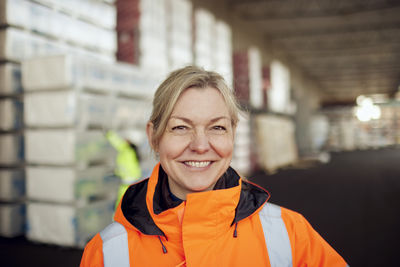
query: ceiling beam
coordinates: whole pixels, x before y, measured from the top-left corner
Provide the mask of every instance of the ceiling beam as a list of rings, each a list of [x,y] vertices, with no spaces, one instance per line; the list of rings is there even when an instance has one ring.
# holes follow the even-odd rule
[[[253,22],[266,22],[278,19],[293,20],[305,18],[316,18],[337,17],[352,16],[365,13],[376,12],[393,9],[400,6],[400,2],[398,1],[348,1],[342,4],[338,1],[329,1],[313,0],[277,1],[265,1],[255,0],[251,1],[231,0],[228,6],[232,6],[232,10],[237,13],[242,19]]]

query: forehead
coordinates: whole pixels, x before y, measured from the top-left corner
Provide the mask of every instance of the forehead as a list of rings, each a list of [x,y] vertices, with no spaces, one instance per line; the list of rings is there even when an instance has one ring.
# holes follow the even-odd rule
[[[209,118],[214,117],[225,116],[230,118],[228,108],[224,98],[220,92],[216,89],[211,87],[203,88],[198,88],[190,88],[185,90],[178,99],[173,109],[171,116],[175,116],[196,117],[204,117]]]

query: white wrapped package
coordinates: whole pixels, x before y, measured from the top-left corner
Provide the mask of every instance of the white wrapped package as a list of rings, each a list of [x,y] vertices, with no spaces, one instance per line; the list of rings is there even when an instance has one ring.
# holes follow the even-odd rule
[[[28,93],[24,95],[24,118],[25,124],[29,127],[63,127],[76,126],[79,128],[87,128],[90,126],[104,126],[104,120],[109,116],[111,105],[109,100],[110,96],[106,96],[97,94],[90,94],[77,91],[48,91],[44,92]]]
[[[40,203],[31,202],[27,204],[27,238],[34,241],[65,246],[80,247],[84,247],[88,240],[110,223],[112,222],[113,209],[114,205],[114,200],[101,200],[83,206],[65,205],[60,204]]]
[[[78,201],[82,201],[84,202],[96,197],[101,197],[116,198],[119,182],[119,178],[115,177],[110,169],[103,166],[91,167],[84,170],[78,170],[72,167],[44,167],[30,166],[26,168],[27,184],[27,198],[31,200],[65,203],[72,203]]]
[[[22,235],[25,233],[25,205],[21,203],[0,203],[0,236],[10,237],[14,237]]]
[[[110,120],[111,123],[110,128],[125,128],[136,127],[145,128],[145,126],[150,117],[151,113],[152,106],[151,101],[143,99],[135,99],[121,98],[117,98],[114,102],[112,109],[111,116],[112,120]]]
[[[24,149],[23,138],[22,134],[18,133],[4,133],[0,135],[0,165],[18,165],[24,163]]]
[[[58,40],[51,39],[35,33],[11,27],[3,29],[0,29],[0,60],[7,61],[14,61],[19,62],[33,57],[54,55],[58,55],[62,53],[69,53],[73,55],[87,57],[106,62],[115,62],[115,53],[101,53],[84,48],[83,47],[73,46],[67,43],[64,43]]]
[[[23,124],[22,117],[23,110],[22,106],[22,102],[16,99],[10,98],[2,98],[4,99],[0,99],[0,130],[7,131],[14,131],[22,128]]]
[[[152,96],[159,81],[154,75],[144,71],[134,66],[122,63],[109,63],[92,59],[87,57],[77,57],[65,55],[33,58],[22,63],[22,83],[26,91],[72,89],[84,89],[92,91],[105,92],[113,92],[131,96],[136,96],[148,98]]]
[[[293,121],[287,118],[271,115],[260,115],[255,118],[256,126],[256,131],[257,145],[259,156],[259,163],[265,170],[273,172],[278,168],[292,164],[294,164],[298,159],[297,147],[294,134],[294,130],[295,130]]]
[[[17,95],[22,93],[23,91],[21,81],[21,70],[20,65],[19,65],[12,63],[7,63],[3,64],[0,64],[0,95],[3,96]]]
[[[25,153],[27,162],[34,164],[63,165],[75,165],[80,167],[84,167],[93,163],[107,163],[113,155],[110,145],[101,131],[92,130],[84,131],[80,131],[73,129],[57,129],[35,130],[27,130],[25,136],[25,144],[26,148]]]
[[[68,15],[27,0],[2,0],[0,7],[0,20],[1,24],[7,24],[27,29],[80,45],[106,51],[107,52],[116,52],[116,39],[115,32],[112,30],[101,28],[82,20],[77,19]]]
[[[13,201],[21,199],[25,196],[25,176],[24,169],[17,169],[19,168],[12,169],[6,168],[2,168],[0,171],[0,201]]]
[[[116,10],[115,6],[107,4],[103,1],[83,0],[71,0],[67,1],[51,0],[34,0],[37,2],[55,9],[64,11],[69,14],[72,14],[73,17],[78,17],[100,26],[107,29],[114,29],[116,25]]]

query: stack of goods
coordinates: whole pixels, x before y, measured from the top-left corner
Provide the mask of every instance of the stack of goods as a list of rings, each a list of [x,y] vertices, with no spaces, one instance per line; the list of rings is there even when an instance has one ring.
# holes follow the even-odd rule
[[[169,71],[168,66],[167,39],[166,0],[121,0],[116,2],[117,8],[118,55],[117,53],[118,60],[131,63],[137,64],[146,69],[150,69],[162,77]]]
[[[69,53],[93,58],[111,62],[115,61],[116,41],[114,29],[116,12],[112,2],[85,0],[64,1],[52,0],[5,0],[0,2],[0,62],[0,108],[1,112],[0,125],[0,202],[0,234],[8,236],[24,234],[24,201],[25,197],[24,144],[23,103],[23,92],[21,84],[21,61],[35,56],[64,53]]]
[[[169,68],[173,70],[193,63],[192,36],[192,3],[188,0],[167,0],[167,22],[168,44]]]
[[[329,132],[327,145],[327,149],[331,151],[349,151],[359,149],[367,149],[393,146],[399,144],[400,128],[399,114],[400,108],[396,102],[389,102],[377,105],[380,110],[380,118],[373,119],[366,121],[362,121],[358,120],[355,114],[355,108],[351,106],[347,107],[327,108],[322,111],[329,121]]]
[[[253,108],[262,109],[264,105],[263,85],[262,63],[260,51],[255,47],[251,47],[244,51],[239,51],[234,53],[234,68],[233,66],[235,80],[234,81],[234,87],[240,102],[246,106],[250,106]]]
[[[6,26],[0,32],[0,42],[2,43],[0,55],[2,57],[6,56],[9,60],[18,61],[34,56],[68,52],[81,55],[88,55],[110,61],[114,60],[116,51],[115,20],[116,13],[113,5],[100,1],[85,0],[81,1],[36,0],[35,2],[27,0],[5,0],[1,2],[1,9],[0,20],[1,24]]]
[[[195,65],[203,67],[208,70],[210,69],[214,69],[214,44],[216,36],[215,31],[215,18],[213,14],[205,9],[200,8],[195,10],[194,15],[194,42],[193,46],[194,52],[194,61]]]
[[[22,116],[23,112],[20,91],[21,93],[21,89],[19,77],[20,74],[19,69],[15,64],[7,63],[0,66],[0,161],[0,235],[10,237],[21,235],[24,233],[25,214],[24,209],[25,183],[23,145],[23,125]]]
[[[259,164],[263,169],[269,172],[274,172],[279,168],[296,163],[298,155],[294,132],[295,130],[294,122],[290,119],[286,117],[273,115],[268,115],[257,115],[255,118],[256,134]]]
[[[271,70],[271,87],[268,93],[268,106],[271,111],[278,113],[289,114],[293,114],[294,110],[294,105],[290,98],[290,74],[289,70],[285,65],[278,61],[272,61],[270,66]]]
[[[252,166],[251,157],[252,150],[251,135],[252,134],[251,129],[249,115],[247,114],[240,114],[239,122],[236,129],[234,148],[234,151],[232,159],[232,167],[236,170],[241,174],[245,176],[250,174],[254,166]]]
[[[151,106],[149,98],[158,82],[135,67],[122,64],[101,62],[88,58],[61,55],[29,59],[22,63],[22,79],[25,92],[24,97],[25,142],[27,193],[28,202],[27,207],[28,238],[35,241],[68,246],[82,246],[97,232],[111,222],[116,194],[119,181],[113,174],[115,152],[106,139],[104,129],[123,127],[127,129],[140,128],[144,133],[144,123],[148,117]]]
[[[223,75],[227,82],[232,89],[233,83],[233,78],[232,55],[232,32],[230,26],[226,23],[222,21],[217,20],[215,26],[215,35],[214,39],[215,45],[213,57],[214,59],[214,70]]]

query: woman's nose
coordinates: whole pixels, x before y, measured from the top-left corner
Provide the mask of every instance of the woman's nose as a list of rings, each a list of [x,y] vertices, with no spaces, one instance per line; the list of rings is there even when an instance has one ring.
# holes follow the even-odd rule
[[[203,132],[196,132],[192,137],[189,147],[192,151],[194,151],[198,153],[203,153],[207,152],[210,148],[209,139],[207,135]]]

